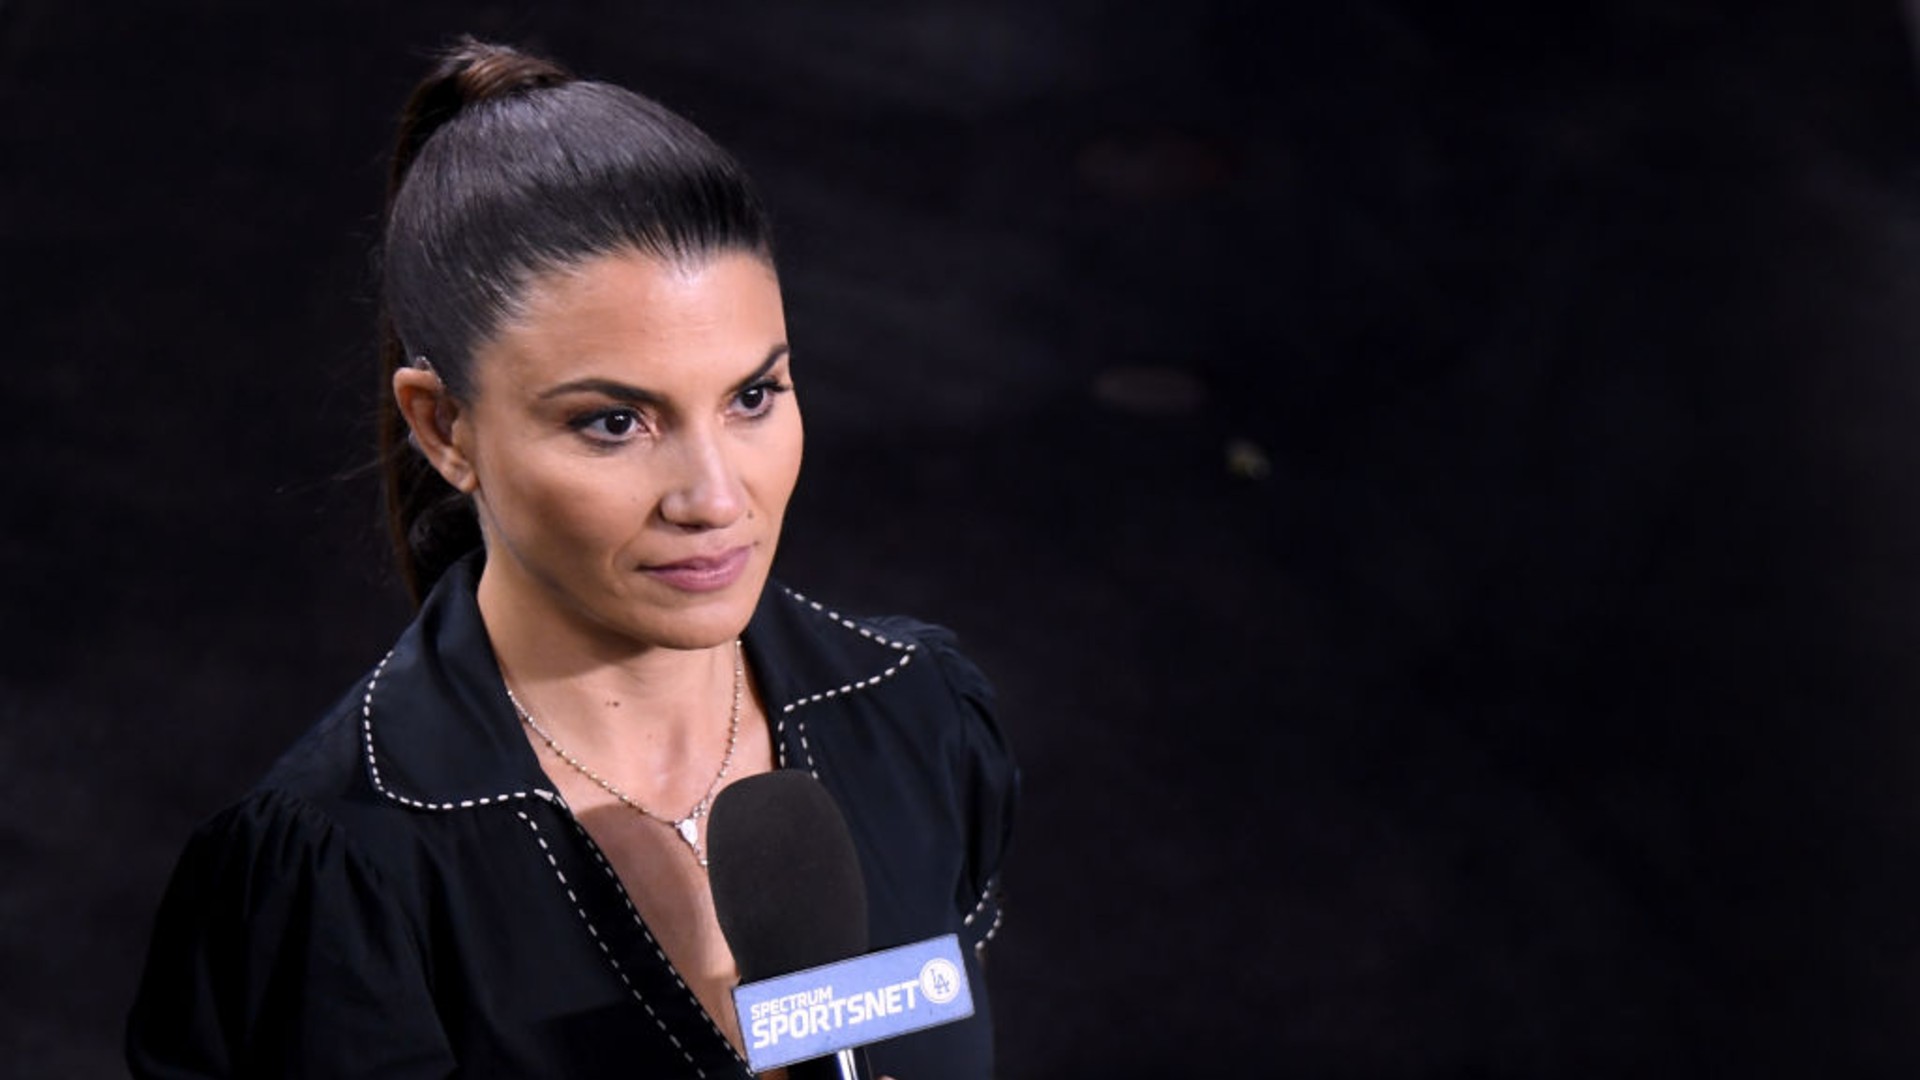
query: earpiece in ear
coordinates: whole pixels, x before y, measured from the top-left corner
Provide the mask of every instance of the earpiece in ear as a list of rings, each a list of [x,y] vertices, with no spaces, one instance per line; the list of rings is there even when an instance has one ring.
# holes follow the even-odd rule
[[[418,354],[413,357],[409,366],[414,369],[426,372],[438,378],[437,373],[427,356],[423,354]],[[416,451],[424,454],[424,450],[416,433],[410,429],[406,436],[406,442]]]

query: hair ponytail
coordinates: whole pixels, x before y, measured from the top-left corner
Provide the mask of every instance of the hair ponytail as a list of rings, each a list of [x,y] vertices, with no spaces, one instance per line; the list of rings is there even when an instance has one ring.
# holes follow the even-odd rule
[[[451,564],[483,542],[470,500],[448,484],[409,440],[409,427],[391,391],[395,372],[413,362],[394,325],[389,303],[383,296],[379,326],[381,383],[377,390],[379,443],[389,535],[409,594],[417,605]],[[571,81],[574,76],[555,63],[507,47],[483,43],[464,34],[442,53],[433,71],[415,87],[403,109],[390,166],[385,215],[390,227],[395,203],[415,161],[428,139],[469,106]]]
[[[557,63],[463,36],[412,93],[404,109],[393,156],[382,250],[382,388],[379,426],[390,533],[408,589],[417,602],[453,563],[483,541],[470,500],[446,483],[407,439],[409,428],[392,398],[391,381],[399,368],[425,356],[455,400],[467,400],[473,390],[472,353],[495,333],[537,276],[619,250],[681,261],[724,250],[741,251],[772,261],[771,229],[761,202],[738,164],[694,126],[648,98],[614,86],[576,79]]]
[[[560,65],[510,47],[485,43],[463,34],[442,53],[434,70],[415,87],[403,109],[389,176],[388,199],[389,213],[411,166],[428,138],[468,106],[574,81],[574,76]]]

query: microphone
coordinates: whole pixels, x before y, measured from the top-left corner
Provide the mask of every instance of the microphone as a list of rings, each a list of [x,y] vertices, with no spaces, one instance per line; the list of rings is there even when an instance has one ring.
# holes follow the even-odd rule
[[[826,788],[803,770],[784,769],[742,778],[720,791],[708,813],[709,878],[718,924],[734,956],[743,984],[758,983],[862,955],[868,948],[867,907],[864,883],[854,845],[843,817]],[[872,1080],[864,1049],[848,1045],[827,1056],[787,1064],[790,1080]],[[746,1014],[738,1017],[744,1034],[764,1032],[771,1009],[752,1027]],[[750,1059],[758,1040],[748,1035]],[[758,1072],[766,1066],[749,1061]]]
[[[744,980],[732,993],[751,1068],[755,1073],[786,1065],[792,1080],[871,1080],[862,1046],[973,1016],[973,998],[956,932],[868,953],[867,902],[858,857],[845,822],[828,791],[804,770],[779,770],[739,780],[721,791],[708,812],[709,878],[718,922]]]

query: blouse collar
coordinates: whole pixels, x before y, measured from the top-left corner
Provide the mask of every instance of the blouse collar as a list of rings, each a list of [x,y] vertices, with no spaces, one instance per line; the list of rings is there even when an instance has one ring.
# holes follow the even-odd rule
[[[370,677],[361,701],[362,754],[370,781],[383,795],[416,809],[450,811],[530,798],[560,801],[529,745],[510,699],[477,607],[476,588],[483,561],[477,551],[446,571],[413,621]],[[769,583],[742,638],[747,658],[768,708],[781,765],[819,771],[804,726],[842,697],[879,687],[912,661],[916,647],[774,583]]]

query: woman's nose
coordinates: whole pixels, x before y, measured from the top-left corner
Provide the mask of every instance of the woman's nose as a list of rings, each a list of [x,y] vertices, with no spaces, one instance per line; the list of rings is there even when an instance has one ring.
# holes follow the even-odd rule
[[[660,505],[662,516],[670,523],[689,529],[710,529],[723,528],[736,522],[746,510],[746,497],[738,470],[721,432],[687,432],[677,443],[672,477]]]

